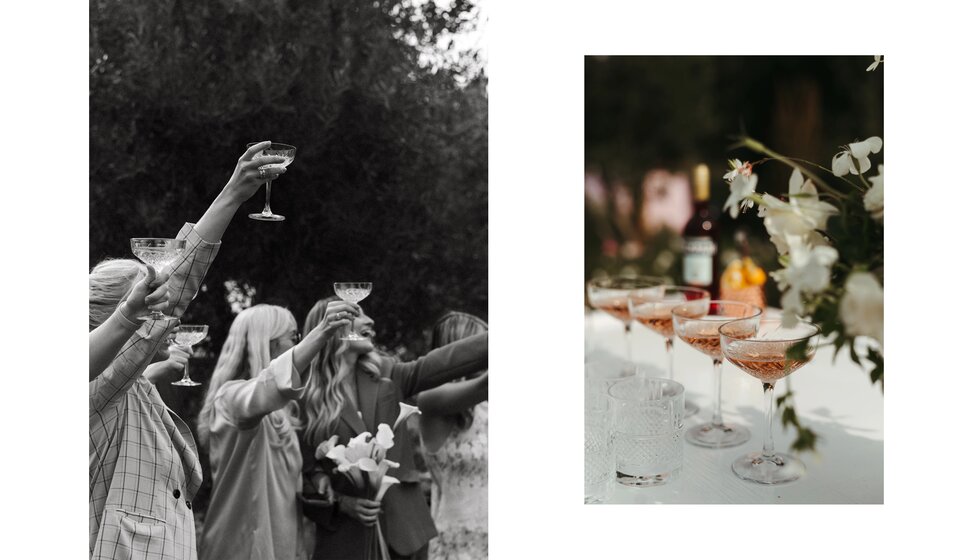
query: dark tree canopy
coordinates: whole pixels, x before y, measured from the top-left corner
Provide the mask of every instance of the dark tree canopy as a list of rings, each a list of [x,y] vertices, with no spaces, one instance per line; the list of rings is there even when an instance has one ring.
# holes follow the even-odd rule
[[[487,317],[487,82],[482,71],[473,72],[473,57],[434,68],[419,65],[419,55],[440,36],[470,26],[473,5],[459,0],[445,11],[430,3],[418,8],[407,1],[284,0],[192,2],[180,0],[92,0],[90,14],[90,265],[108,256],[128,257],[130,236],[172,236],[184,222],[197,220],[226,182],[248,141],[273,140],[297,145],[297,159],[272,189],[272,209],[288,218],[280,223],[255,222],[245,216],[262,208],[264,189],[244,205],[226,232],[221,251],[198,298],[187,313],[186,321],[211,324],[210,353],[218,350],[233,316],[224,296],[226,280],[255,287],[254,302],[275,301],[287,304],[301,322],[315,300],[331,294],[334,280],[371,280],[375,291],[363,306],[376,321],[381,344],[419,354],[425,346],[425,329],[443,310],[459,309]]]

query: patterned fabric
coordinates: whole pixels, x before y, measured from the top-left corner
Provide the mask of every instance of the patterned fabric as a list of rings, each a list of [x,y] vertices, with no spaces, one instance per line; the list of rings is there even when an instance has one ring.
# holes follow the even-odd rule
[[[436,453],[426,453],[426,461],[433,478],[432,499],[432,513],[439,535],[430,542],[429,560],[485,560],[488,556],[488,402],[482,402],[474,408],[473,423],[466,431],[455,429]]]
[[[300,506],[296,496],[301,490],[302,457],[298,439],[284,407],[292,400],[298,398],[305,386],[293,364],[293,350],[290,349],[275,359],[253,379],[228,381],[217,392],[212,415],[206,419],[210,431],[209,456],[213,482],[210,503],[202,531],[200,554],[201,560],[292,560],[305,557],[300,536]]]
[[[202,472],[191,430],[162,400],[155,387],[141,375],[154,356],[164,346],[167,333],[178,324],[178,320],[146,321],[122,349],[108,368],[89,384],[90,402],[90,492],[89,500],[90,554],[92,559],[196,559],[195,530],[191,502],[202,481]],[[187,240],[187,249],[173,266],[169,284],[171,301],[165,313],[179,318],[193,299],[221,244],[205,242],[190,224],[185,224],[176,238]]]

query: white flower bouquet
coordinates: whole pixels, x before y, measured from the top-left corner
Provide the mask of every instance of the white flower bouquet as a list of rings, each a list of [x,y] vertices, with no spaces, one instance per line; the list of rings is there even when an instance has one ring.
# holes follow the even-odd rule
[[[359,497],[380,502],[390,487],[399,483],[397,479],[386,474],[390,468],[396,468],[400,465],[386,458],[387,451],[394,446],[394,430],[411,415],[419,412],[418,408],[404,403],[400,403],[400,413],[393,428],[384,423],[379,424],[376,434],[372,436],[369,432],[364,432],[349,440],[346,445],[337,444],[338,437],[336,434],[318,445],[315,451],[315,458],[322,461],[328,459],[336,465],[335,471],[344,475],[359,492]],[[369,546],[365,557],[369,559],[378,558],[389,560],[390,556],[379,523],[374,526],[377,547]]]
[[[827,344],[835,347],[835,355],[847,345],[852,360],[862,367],[869,367],[871,383],[884,384],[883,325],[884,234],[883,165],[877,165],[876,175],[871,176],[871,156],[882,151],[883,139],[874,136],[845,145],[831,160],[831,170],[816,163],[780,155],[753,138],[744,138],[736,145],[764,155],[762,159],[752,162],[729,160],[731,169],[724,177],[731,189],[724,206],[733,218],[755,206],[780,257],[781,270],[771,273],[782,294],[783,323],[790,326],[802,317],[819,326]],[[769,161],[778,161],[792,168],[787,195],[782,198],[756,192],[758,178],[753,170]],[[776,400],[782,411],[782,425],[796,425],[798,436],[792,447],[797,450],[814,449],[817,436],[799,423],[790,400],[792,391]],[[854,342],[858,336],[869,337],[872,341]],[[880,57],[868,70],[873,70],[880,62]]]

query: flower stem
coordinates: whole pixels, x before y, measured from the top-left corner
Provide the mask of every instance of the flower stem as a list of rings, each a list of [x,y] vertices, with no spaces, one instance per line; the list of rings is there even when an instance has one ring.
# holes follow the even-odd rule
[[[791,164],[797,158],[789,158],[770,149],[760,142],[748,137],[742,140],[741,144],[750,149],[768,156],[772,159],[779,161],[791,167],[798,167]],[[841,198],[845,197],[844,193],[832,187],[817,175],[810,170],[805,168],[799,168],[803,174],[812,180],[819,186],[828,193],[832,193]]]

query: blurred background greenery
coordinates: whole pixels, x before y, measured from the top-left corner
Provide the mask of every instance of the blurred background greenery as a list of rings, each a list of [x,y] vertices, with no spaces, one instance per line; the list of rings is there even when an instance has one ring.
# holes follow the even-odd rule
[[[593,56],[585,58],[585,133],[586,185],[585,238],[586,280],[604,274],[612,275],[624,272],[668,276],[680,283],[683,243],[679,233],[691,214],[690,179],[694,167],[703,161],[711,170],[711,205],[719,214],[729,191],[722,175],[728,171],[727,159],[758,160],[759,154],[729,147],[744,133],[784,155],[806,159],[828,168],[840,145],[883,133],[883,68],[867,72],[873,56],[751,56],[687,57]],[[733,239],[736,228],[746,231],[750,257],[767,271],[777,270],[776,252],[754,211],[752,216],[734,220],[726,214],[720,217],[722,268],[741,254]],[[785,194],[791,169],[772,161],[755,170],[759,177],[758,192]],[[766,300],[778,306],[778,291],[773,280],[766,281]]]
[[[247,142],[269,140],[297,145],[297,155],[287,174],[272,186],[272,209],[287,218],[279,223],[252,221],[245,214],[262,210],[264,189],[244,205],[224,235],[221,251],[184,322],[210,324],[210,337],[196,348],[191,377],[206,384],[236,309],[261,302],[288,306],[301,325],[314,301],[332,294],[334,280],[373,281],[375,291],[361,304],[376,321],[378,345],[405,360],[427,352],[430,325],[445,311],[456,308],[487,318],[487,84],[481,52],[456,44],[478,30],[478,7],[470,0],[417,1],[413,0],[225,0],[209,2],[138,0],[93,0],[90,4],[90,266],[107,257],[130,257],[129,237],[172,237],[185,221],[197,220],[227,181]],[[193,427],[203,392],[159,384],[163,399]],[[204,515],[209,479],[196,499],[197,513]]]

